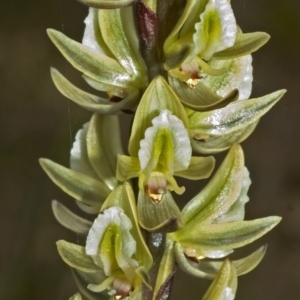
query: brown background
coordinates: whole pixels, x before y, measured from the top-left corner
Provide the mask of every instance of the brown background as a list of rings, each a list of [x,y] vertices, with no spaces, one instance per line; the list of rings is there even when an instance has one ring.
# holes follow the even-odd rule
[[[52,184],[40,168],[37,161],[39,157],[47,157],[64,165],[68,165],[70,147],[76,132],[89,118],[90,114],[62,97],[56,90],[50,78],[49,67],[53,65],[74,82],[79,82],[80,76],[62,57],[50,42],[45,33],[46,28],[58,29],[74,39],[80,40],[83,32],[83,20],[87,12],[87,8],[72,0],[0,0],[0,192],[0,299],[40,299],[68,299],[76,290],[70,271],[62,262],[57,253],[55,243],[59,238],[74,242],[84,242],[81,238],[58,225],[51,214],[50,199],[58,199],[68,204],[74,211],[78,211],[72,200]],[[300,117],[300,101],[299,97],[300,79],[299,67],[300,43],[300,2],[295,0],[278,1],[270,0],[233,1],[236,17],[244,32],[265,31],[273,36],[268,45],[254,55],[254,73],[253,96],[260,96],[281,88],[288,88],[288,94],[263,118],[254,134],[243,145],[247,163],[253,183],[250,190],[250,201],[247,205],[247,220],[270,215],[283,215],[283,220],[275,230],[244,250],[236,251],[239,258],[266,243],[270,244],[267,255],[259,267],[251,273],[240,278],[237,300],[266,300],[300,299],[300,145],[299,131]],[[175,281],[172,299],[200,299],[209,282],[192,278],[180,273]],[[187,199],[199,190],[199,184],[193,183],[189,188]],[[223,155],[217,157],[220,161]]]

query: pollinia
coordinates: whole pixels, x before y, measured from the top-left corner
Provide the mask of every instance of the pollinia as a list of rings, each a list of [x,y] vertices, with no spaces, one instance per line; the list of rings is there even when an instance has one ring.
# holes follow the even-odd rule
[[[238,277],[249,272],[259,264],[266,252],[265,245],[250,255],[238,260],[231,260],[230,255],[235,249],[242,247],[261,237],[279,223],[281,217],[273,216],[248,221],[244,220],[245,205],[249,200],[247,193],[251,182],[240,143],[252,133],[261,118],[285,94],[282,90],[254,99],[250,97],[252,85],[252,54],[268,41],[269,35],[263,32],[243,33],[237,24],[229,0],[78,0],[89,7],[83,39],[80,43],[53,29],[48,30],[48,35],[58,49],[74,68],[80,71],[85,82],[95,90],[92,94],[78,88],[53,67],[51,73],[55,85],[64,96],[93,113],[91,119],[77,134],[71,152],[70,169],[47,159],[40,159],[41,166],[54,183],[73,198],[81,209],[92,217],[88,220],[76,215],[61,203],[53,200],[52,208],[57,221],[67,228],[86,237],[85,245],[80,245],[61,240],[56,243],[62,260],[72,268],[79,290],[71,299],[106,299],[157,300],[168,299],[177,265],[190,276],[213,281],[202,300],[231,300],[235,298]],[[210,177],[214,170],[215,160],[213,154],[228,150],[227,156],[208,182],[180,211],[172,196],[184,201],[185,187],[178,184],[177,177],[196,181]],[[133,119],[127,151],[123,149],[120,138],[119,114],[132,113]]]

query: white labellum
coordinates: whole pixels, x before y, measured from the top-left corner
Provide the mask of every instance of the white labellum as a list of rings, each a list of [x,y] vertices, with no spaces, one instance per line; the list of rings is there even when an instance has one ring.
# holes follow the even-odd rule
[[[140,162],[142,172],[147,166],[151,160],[154,147],[155,147],[154,140],[160,129],[166,129],[170,132],[172,137],[172,141],[167,141],[172,143],[173,151],[174,155],[173,162],[173,171],[179,171],[187,169],[189,165],[191,157],[192,151],[189,138],[188,133],[183,123],[179,118],[172,114],[169,110],[165,109],[166,110],[161,111],[160,115],[153,119],[152,122],[153,126],[148,128],[145,132],[145,138],[140,141],[140,149],[138,155]]]

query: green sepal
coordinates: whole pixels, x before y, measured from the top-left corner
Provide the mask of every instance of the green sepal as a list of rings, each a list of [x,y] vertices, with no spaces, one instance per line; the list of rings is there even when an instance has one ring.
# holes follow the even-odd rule
[[[193,150],[199,153],[204,154],[213,154],[221,152],[226,150],[236,143],[240,143],[250,136],[256,127],[259,121],[257,121],[249,125],[236,131],[227,134],[217,135],[211,135],[211,136],[203,134],[194,134],[193,139],[191,139],[191,143]]]
[[[125,70],[135,78],[136,83],[139,87],[143,87],[147,82],[147,77],[145,68],[141,60],[140,55],[133,50],[126,35],[123,24],[130,22],[130,17],[126,20],[122,20],[122,11],[124,11],[120,9],[104,10],[100,9],[98,12],[99,20],[99,26],[103,40],[109,48],[118,62],[122,65]],[[130,35],[137,35],[136,30],[134,23],[132,23]],[[131,8],[126,8],[126,10],[131,10]]]
[[[174,242],[171,241],[167,239],[166,242],[165,250],[162,258],[160,262],[160,266],[159,267],[155,285],[153,295],[153,299],[160,299],[159,295],[163,293],[164,288],[168,285],[169,281],[173,278],[175,271],[175,265],[174,246]]]
[[[93,79],[108,84],[128,88],[138,88],[134,82],[133,76],[128,73],[116,60],[102,54],[95,52],[89,48],[65,36],[64,34],[52,29],[48,29],[47,32],[51,40],[68,61],[77,69]]]
[[[103,202],[106,198],[109,195],[110,191],[105,184],[101,182],[82,174],[64,167],[48,159],[40,159],[39,161],[43,169],[54,183],[59,187],[65,192],[77,200],[89,205],[97,207],[100,207]]]
[[[71,267],[82,271],[88,273],[96,273],[101,271],[101,269],[96,265],[91,257],[87,255],[85,251],[85,247],[78,245],[73,244],[63,240],[61,240],[56,243],[57,245],[58,251],[61,257],[64,261],[67,264]]]
[[[105,211],[104,210],[114,206],[121,207],[126,215],[131,221],[133,226],[131,230],[132,235],[136,242],[136,252],[135,257],[139,263],[139,265],[144,267],[148,271],[152,265],[153,260],[148,248],[144,240],[141,230],[139,226],[135,199],[134,194],[130,185],[128,182],[124,182],[124,184],[117,186],[112,192],[106,200],[101,208],[101,211]]]
[[[188,168],[186,170],[175,172],[175,176],[177,176],[185,178],[192,180],[197,180],[204,179],[210,177],[211,174],[214,169],[215,164],[215,160],[213,156],[208,156],[210,157],[191,157],[190,164]]]
[[[59,72],[55,69],[51,67],[51,75],[57,89],[66,97],[82,107],[90,111],[101,114],[119,114],[123,111],[120,110],[130,109],[134,109],[138,103],[140,92],[137,90],[132,90],[128,96],[127,96],[119,102],[115,103],[107,99],[88,93],[80,89],[75,86],[70,82]]]
[[[218,52],[213,55],[213,59],[217,59],[221,60],[238,58],[238,57],[247,55],[252,53],[256,51],[265,44],[267,43],[271,36],[264,32],[253,32],[255,33],[239,34],[238,34],[234,45],[233,46],[222,51]]]
[[[154,203],[148,195],[144,192],[139,192],[137,208],[138,212],[140,226],[150,232],[172,232],[177,230],[183,226],[183,223],[180,211],[171,194],[168,190],[162,197],[159,203]]]
[[[132,178],[137,177],[140,171],[140,163],[138,158],[124,155],[118,155],[117,158],[117,165],[116,178],[120,181],[128,180]]]
[[[63,226],[73,231],[74,232],[81,234],[87,234],[89,230],[93,223],[89,221],[78,216],[72,212],[62,204],[56,200],[52,200],[52,209],[55,217],[58,222]]]
[[[242,221],[229,223],[200,225],[195,228],[190,228],[188,234],[178,231],[174,235],[176,241],[180,243],[182,247],[189,248],[201,251],[214,251],[229,250],[241,247],[250,243],[264,235],[280,222],[281,218],[276,216],[247,221]]]
[[[238,276],[244,275],[250,272],[255,268],[257,267],[260,262],[261,262],[265,255],[266,253],[267,247],[266,245],[261,247],[254,252],[247,256],[241,259],[235,260],[232,261],[235,267]],[[188,262],[192,268],[194,268],[195,272],[199,270],[201,271],[199,272],[205,272],[209,277],[214,278],[217,273],[220,269],[222,264],[222,262],[218,261],[200,261],[199,264],[189,260],[189,262]]]
[[[223,108],[207,112],[196,112],[189,116],[190,131],[194,134],[221,135],[231,133],[239,130],[259,120],[265,113],[269,111],[274,104],[279,101],[286,91],[287,90],[280,90],[259,98],[242,101],[237,101]]]
[[[202,299],[203,300],[217,300],[230,299],[234,299],[237,287],[237,276],[235,268],[233,264],[233,263],[226,259],[223,263],[221,268],[214,280],[207,291]]]
[[[97,114],[94,114],[91,119],[87,134],[87,149],[89,160],[95,171],[98,175],[101,180],[112,190],[118,183],[118,182],[115,176],[116,164],[118,154],[123,153],[120,134],[119,119],[117,116],[109,116]]]
[[[135,0],[93,0],[76,0],[83,4],[87,5],[87,6],[96,8],[101,9],[113,9],[125,7],[129,6],[135,3],[137,1]]]
[[[163,77],[159,76],[154,78],[148,87],[143,96],[141,100],[137,109],[133,123],[132,130],[129,143],[129,149],[130,156],[138,157],[138,152],[140,148],[140,141],[144,138],[144,134],[147,128],[152,126],[152,120],[159,115],[162,110],[167,109],[174,115],[180,119],[187,128],[188,123],[187,116],[185,111],[180,101],[176,95],[168,84]]]
[[[187,203],[182,212],[182,216],[186,224],[182,230],[186,233],[190,232],[195,226],[197,227],[204,223],[210,223],[215,219],[228,210],[237,199],[240,194],[243,185],[244,167],[244,157],[242,149],[240,145],[237,144],[232,147],[221,165],[213,177],[201,192],[195,196],[192,200]]]
[[[70,300],[82,300],[82,297],[80,293],[77,293],[75,294],[68,299]]]

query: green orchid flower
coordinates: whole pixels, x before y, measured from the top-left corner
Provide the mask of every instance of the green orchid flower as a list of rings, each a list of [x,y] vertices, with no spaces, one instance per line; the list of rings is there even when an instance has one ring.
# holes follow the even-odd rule
[[[48,159],[40,159],[41,166],[54,183],[60,187],[65,192],[75,199],[78,206],[87,213],[94,214],[98,214],[103,203],[114,188],[118,185],[118,181],[115,176],[116,162],[117,155],[123,152],[120,136],[119,127],[119,121],[117,116],[107,116],[98,114],[94,114],[90,122],[84,125],[82,129],[78,131],[75,141],[71,150],[70,165],[70,169],[64,167]],[[64,226],[74,231],[79,230],[81,234],[86,234],[91,223],[71,213],[67,208],[57,201],[53,201],[52,206],[54,214],[58,221]]]
[[[214,278],[223,263],[219,261],[215,262],[208,259],[220,259],[229,255],[235,249],[247,245],[260,237],[269,231],[281,221],[281,217],[268,217],[251,221],[244,221],[244,206],[249,200],[247,193],[251,182],[249,177],[249,173],[244,164],[244,159],[243,152],[240,146],[237,144],[232,146],[224,161],[206,187],[189,202],[182,211],[182,216],[185,224],[182,228],[173,233],[169,234],[170,243],[174,243],[174,252],[175,258],[179,266],[190,275],[202,278]],[[238,275],[246,274],[259,264],[265,253],[267,247],[263,247],[248,257],[233,262]]]
[[[189,135],[185,125],[186,123],[186,115],[183,107],[179,100],[162,77],[157,77],[149,86],[141,100],[134,120],[131,137],[131,142],[129,145],[130,156],[122,155],[118,155],[117,166],[117,179],[121,181],[128,180],[135,177],[139,177],[139,184],[138,209],[140,220],[140,225],[149,231],[157,231],[166,226],[168,231],[172,231],[182,226],[181,216],[178,208],[172,197],[170,191],[174,191],[178,194],[184,193],[184,187],[179,187],[174,176],[177,176],[195,180],[201,179],[209,177],[214,167],[214,157],[193,157],[191,147]],[[153,120],[148,117],[153,115]],[[159,97],[164,94],[166,97]],[[159,111],[158,116],[156,111]]]
[[[61,33],[52,29],[48,29],[48,35],[56,46],[65,57],[75,68],[83,73],[83,77],[88,84],[93,88],[99,91],[107,93],[108,97],[99,96],[88,93],[78,88],[66,79],[63,75],[53,68],[51,70],[51,74],[54,82],[59,91],[65,96],[79,105],[95,113],[108,114],[118,114],[125,110],[134,110],[138,103],[142,91],[148,83],[147,73],[143,62],[139,52],[139,48],[134,20],[132,7],[114,9],[112,10],[90,8],[88,16],[85,21],[86,26],[83,39],[82,44],[72,40]],[[113,1],[105,1],[109,3],[113,3]]]
[[[134,195],[129,183],[117,186],[104,203],[99,214],[89,229],[85,247],[69,243],[65,241],[58,241],[57,245],[59,253],[63,260],[71,267],[84,274],[90,274],[93,283],[91,283],[86,287],[90,291],[103,294],[118,299],[139,300],[141,295],[142,284],[149,286],[147,272],[152,265],[152,258],[146,245],[138,224]]]

